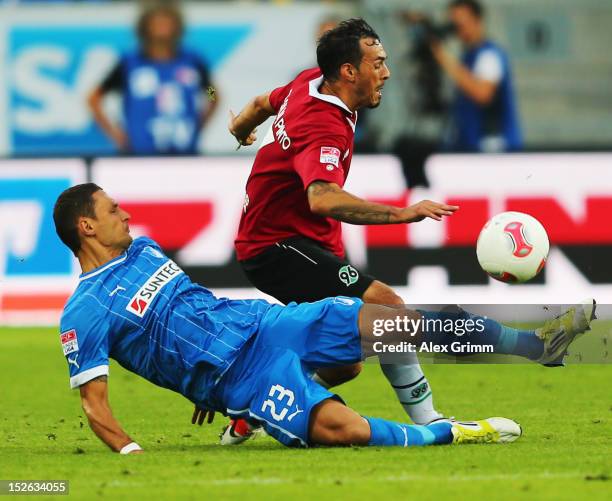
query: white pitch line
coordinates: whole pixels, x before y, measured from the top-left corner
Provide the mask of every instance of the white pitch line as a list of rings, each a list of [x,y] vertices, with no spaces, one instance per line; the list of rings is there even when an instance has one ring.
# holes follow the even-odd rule
[[[429,482],[465,482],[495,480],[521,480],[544,479],[575,478],[584,478],[585,473],[569,472],[562,472],[558,473],[516,474],[465,475],[447,476],[397,475],[379,477],[375,476],[367,477],[367,480],[378,482],[404,482],[408,481]],[[204,479],[184,480],[178,480],[173,484],[184,485],[212,486],[235,485],[260,485],[297,484],[293,479],[270,477],[262,477],[214,479],[208,480]],[[334,484],[340,479],[344,484],[357,484],[363,482],[363,478],[344,478],[340,476],[336,478],[311,480],[307,482],[323,485]],[[108,483],[111,487],[127,487],[150,486],[151,482],[137,482],[115,480]]]

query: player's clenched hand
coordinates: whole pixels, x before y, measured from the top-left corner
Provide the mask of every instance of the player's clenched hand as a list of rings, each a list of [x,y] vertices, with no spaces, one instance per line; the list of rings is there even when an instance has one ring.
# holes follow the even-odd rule
[[[459,209],[459,206],[444,204],[428,200],[424,200],[405,208],[402,212],[404,212],[405,220],[408,223],[421,221],[426,218],[431,218],[438,221],[441,221],[443,216],[450,216]]]
[[[230,118],[229,122],[228,127],[229,132],[238,140],[239,146],[248,146],[253,144],[257,140],[256,133],[257,129],[245,132],[240,130],[239,123],[239,116],[236,116],[230,109]]]
[[[204,422],[205,418],[208,424],[212,424],[216,412],[208,410],[199,408],[196,404],[192,417],[192,424],[197,424],[201,426]]]

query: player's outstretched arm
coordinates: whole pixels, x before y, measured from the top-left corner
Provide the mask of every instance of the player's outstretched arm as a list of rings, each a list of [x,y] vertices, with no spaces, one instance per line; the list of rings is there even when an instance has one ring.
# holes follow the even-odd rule
[[[271,116],[277,114],[272,106],[269,99],[269,94],[265,94],[256,97],[249,102],[238,115],[234,115],[230,110],[230,121],[228,127],[230,133],[236,138],[240,145],[247,146],[253,144],[256,140],[255,132],[257,127]]]
[[[86,383],[80,387],[80,394],[83,409],[88,419],[90,427],[99,438],[115,452],[120,452],[125,454],[143,452],[141,448],[123,431],[117,420],[113,416],[108,400],[108,389],[107,376],[101,376]]]
[[[308,186],[307,193],[310,208],[312,212],[319,215],[336,219],[351,224],[393,224],[418,222],[428,217],[439,221],[444,216],[451,216],[460,207],[425,200],[411,206],[402,208],[367,201],[345,191],[336,184],[322,181],[315,181]]]

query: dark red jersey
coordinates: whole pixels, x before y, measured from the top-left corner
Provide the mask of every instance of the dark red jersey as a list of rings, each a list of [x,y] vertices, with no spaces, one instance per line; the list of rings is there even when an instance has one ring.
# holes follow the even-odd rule
[[[306,190],[311,183],[318,180],[335,183],[342,187],[348,174],[352,157],[354,133],[357,116],[336,96],[322,94],[318,91],[323,78],[319,68],[301,72],[291,83],[271,91],[270,101],[277,114],[255,158],[253,167],[247,182],[244,208],[235,244],[238,259],[243,260],[251,258],[277,242],[296,236],[303,236],[319,242],[322,246],[340,257],[345,256],[341,237],[341,224],[337,220],[316,215],[310,211]]]

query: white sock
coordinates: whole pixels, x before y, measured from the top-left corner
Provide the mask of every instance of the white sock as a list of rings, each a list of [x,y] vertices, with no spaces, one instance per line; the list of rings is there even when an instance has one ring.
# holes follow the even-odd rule
[[[432,392],[428,382],[418,362],[416,354],[410,353],[414,358],[410,359],[407,358],[406,363],[398,364],[381,364],[381,369],[391,385],[404,409],[414,423],[420,425],[425,425],[436,419],[443,417],[443,415],[437,412],[434,408]]]

